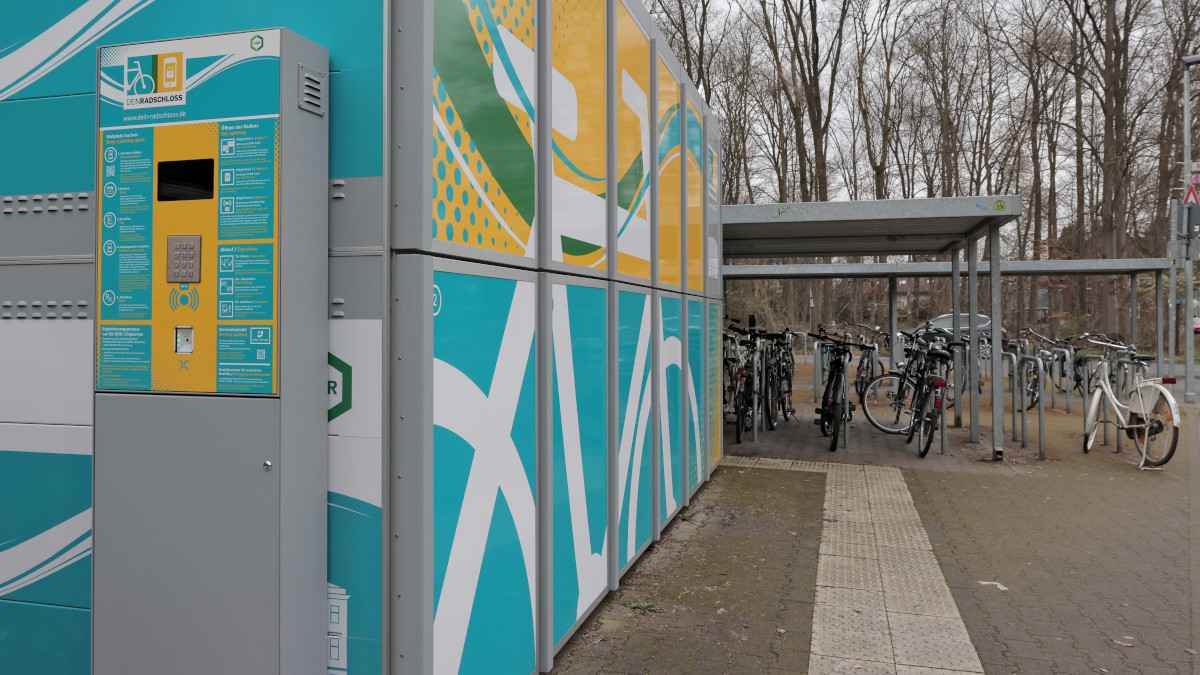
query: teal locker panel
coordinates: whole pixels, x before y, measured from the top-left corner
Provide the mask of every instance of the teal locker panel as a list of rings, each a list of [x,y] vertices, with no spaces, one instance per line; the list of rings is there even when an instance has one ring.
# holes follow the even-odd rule
[[[651,502],[652,445],[650,436],[652,415],[651,347],[652,321],[651,298],[648,293],[620,290],[618,297],[618,411],[619,446],[618,455],[618,489],[619,509],[618,540],[618,567],[624,568],[650,540],[652,523]]]
[[[553,639],[557,645],[593,603],[607,592],[608,414],[606,377],[607,359],[607,291],[603,288],[554,283],[552,287],[553,377]]]
[[[434,669],[440,672],[526,674],[535,669],[536,594],[536,509],[535,502],[536,434],[535,352],[536,290],[534,282],[441,271],[434,272],[433,420]]]
[[[668,522],[683,503],[683,444],[685,436],[682,429],[683,383],[683,367],[684,361],[683,346],[682,301],[677,297],[660,297],[660,334],[658,370],[660,386],[659,400],[660,446],[661,450],[660,485],[660,502],[661,526]]]
[[[697,489],[704,478],[705,462],[704,451],[706,435],[704,357],[703,343],[704,331],[704,320],[703,301],[689,300],[687,302],[687,363],[688,375],[685,379],[688,426],[687,432],[688,442],[687,481],[689,495]]]

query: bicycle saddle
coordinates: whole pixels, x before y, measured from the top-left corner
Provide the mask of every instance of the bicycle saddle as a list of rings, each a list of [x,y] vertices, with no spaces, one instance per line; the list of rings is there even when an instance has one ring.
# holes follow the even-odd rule
[[[950,353],[946,351],[938,349],[932,349],[928,351],[928,355],[935,358],[945,360],[949,360],[952,358]]]
[[[1131,357],[1135,360],[1143,363],[1147,362],[1155,361],[1157,357],[1153,355],[1144,355],[1136,354]]]

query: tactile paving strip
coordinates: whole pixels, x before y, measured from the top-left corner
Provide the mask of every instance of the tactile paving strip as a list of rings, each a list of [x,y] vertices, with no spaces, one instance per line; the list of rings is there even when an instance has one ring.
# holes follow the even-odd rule
[[[984,671],[957,609],[900,470],[895,468],[756,458],[727,457],[722,462],[728,466],[826,473],[826,492],[808,673],[815,675],[852,672],[858,675],[937,675]]]

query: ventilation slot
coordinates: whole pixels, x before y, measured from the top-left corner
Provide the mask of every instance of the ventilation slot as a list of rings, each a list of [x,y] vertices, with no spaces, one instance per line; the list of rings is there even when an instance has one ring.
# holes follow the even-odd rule
[[[298,107],[302,109],[318,115],[324,116],[326,111],[325,92],[324,86],[326,74],[300,64],[299,66]]]

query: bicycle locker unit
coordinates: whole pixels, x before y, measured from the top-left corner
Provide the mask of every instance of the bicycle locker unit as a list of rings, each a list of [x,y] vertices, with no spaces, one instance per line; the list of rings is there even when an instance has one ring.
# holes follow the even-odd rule
[[[19,46],[0,57],[0,117],[14,161],[0,166],[0,564],[0,670],[69,675],[130,671],[299,673],[527,673],[550,670],[556,653],[721,461],[720,129],[640,2],[620,0],[563,1],[351,0],[334,11],[316,3],[156,2],[27,8],[7,25]],[[273,198],[256,161],[279,165]],[[276,109],[241,111],[271,99]],[[277,230],[258,230],[266,212]]]

